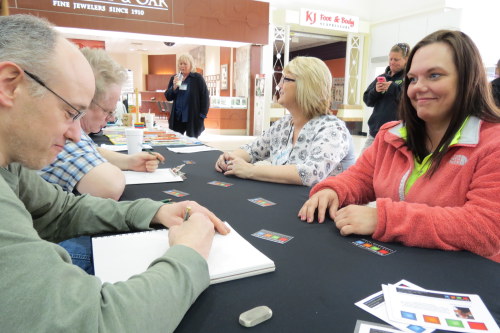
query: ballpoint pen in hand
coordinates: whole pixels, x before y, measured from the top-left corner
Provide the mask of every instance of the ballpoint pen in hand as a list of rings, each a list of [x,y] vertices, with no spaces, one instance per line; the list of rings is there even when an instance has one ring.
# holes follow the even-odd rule
[[[186,209],[184,217],[184,221],[187,221],[189,219],[191,207],[187,206],[189,207],[186,207]]]
[[[152,151],[148,150],[147,152],[151,155],[155,156],[159,163],[163,164],[165,162],[163,161],[158,157],[160,156],[155,155]]]

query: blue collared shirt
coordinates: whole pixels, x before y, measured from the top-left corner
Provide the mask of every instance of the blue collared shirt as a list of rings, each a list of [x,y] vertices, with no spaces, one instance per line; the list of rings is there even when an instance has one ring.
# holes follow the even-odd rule
[[[177,92],[175,104],[175,119],[182,122],[187,123],[189,120],[189,92],[191,81],[191,75],[189,74],[178,89]]]

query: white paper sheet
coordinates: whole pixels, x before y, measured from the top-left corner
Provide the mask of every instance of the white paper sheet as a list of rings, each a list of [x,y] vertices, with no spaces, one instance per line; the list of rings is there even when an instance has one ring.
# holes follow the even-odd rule
[[[101,146],[99,147],[104,148],[113,151],[118,152],[123,151],[127,151],[128,149],[127,145],[113,145],[101,144]],[[148,144],[143,144],[143,149],[152,149],[152,146]]]
[[[174,174],[170,168],[165,169],[158,169],[153,172],[145,172],[125,171],[122,172],[125,174],[126,183],[127,185],[140,184],[160,183],[173,182],[182,182],[183,180],[179,175]]]
[[[168,147],[169,150],[176,153],[193,153],[206,151],[219,150],[217,149],[212,147],[201,145],[197,146],[179,147]]]
[[[386,304],[384,299],[383,290],[376,293],[367,297],[366,298],[355,303],[355,305],[368,312],[391,325],[403,331],[411,333],[430,333],[434,331],[433,329],[423,327],[418,325],[401,323],[397,321],[389,320],[386,309]],[[404,279],[395,284],[398,286],[403,286],[410,287],[416,289],[422,289],[422,288]]]

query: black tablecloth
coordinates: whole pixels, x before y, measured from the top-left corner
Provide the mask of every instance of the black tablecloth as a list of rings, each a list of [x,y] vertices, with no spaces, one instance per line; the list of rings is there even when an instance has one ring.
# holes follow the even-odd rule
[[[353,305],[358,301],[381,290],[381,284],[394,283],[404,278],[426,289],[479,294],[497,321],[500,322],[500,265],[494,262],[468,252],[452,252],[408,247],[395,243],[374,242],[397,251],[387,256],[379,256],[354,246],[352,242],[366,237],[356,236],[342,237],[332,222],[308,224],[300,221],[297,216],[298,210],[307,198],[309,189],[301,186],[275,184],[227,177],[215,171],[214,165],[219,152],[203,152],[192,154],[174,154],[163,148],[155,148],[168,159],[163,167],[174,167],[186,160],[193,160],[196,164],[186,164],[182,170],[188,175],[184,182],[127,186],[121,201],[147,197],[157,200],[172,198],[176,201],[184,199],[194,200],[209,208],[222,219],[227,221],[246,239],[275,262],[276,268],[275,272],[210,286],[195,302],[175,332],[237,332],[241,331],[264,332],[353,332],[357,319],[380,322],[377,318]],[[273,311],[273,318],[251,329],[242,327],[238,322],[239,314],[258,305],[268,305]],[[256,238],[250,234],[264,229],[292,236],[292,240],[284,245]],[[258,196],[277,203],[273,206],[261,207],[247,200]],[[176,198],[161,192],[171,189],[181,190],[190,194],[183,198]],[[226,188],[206,184],[213,180],[229,182],[234,186]]]

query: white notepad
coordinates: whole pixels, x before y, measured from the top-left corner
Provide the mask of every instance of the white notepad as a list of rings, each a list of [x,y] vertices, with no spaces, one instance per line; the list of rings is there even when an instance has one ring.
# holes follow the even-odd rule
[[[169,247],[168,230],[162,229],[160,230],[148,231],[101,237],[93,237],[92,242],[95,274],[103,282],[113,283],[127,280],[132,276],[144,272],[155,259],[163,255]],[[274,271],[275,267],[274,262],[253,246],[228,225],[232,230],[226,237],[219,234],[215,235],[208,261],[211,284],[252,276]]]

